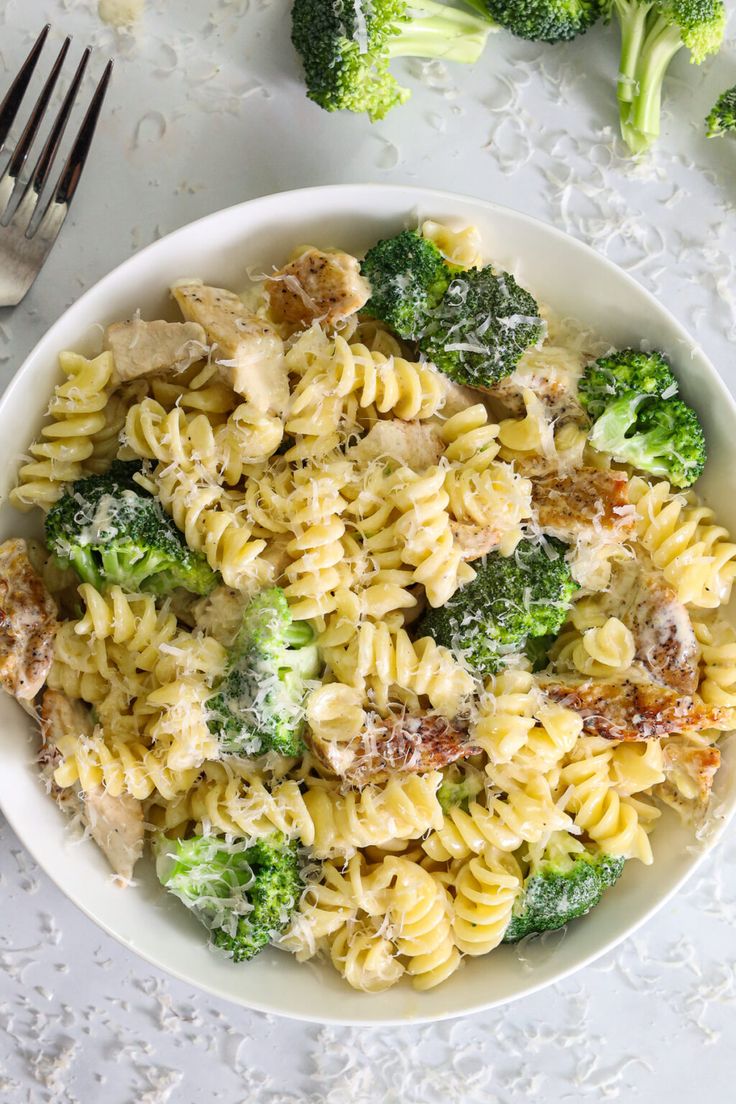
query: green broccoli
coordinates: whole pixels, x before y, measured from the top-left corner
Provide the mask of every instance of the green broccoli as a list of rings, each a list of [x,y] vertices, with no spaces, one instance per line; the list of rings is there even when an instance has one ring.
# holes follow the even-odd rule
[[[707,136],[711,138],[736,131],[736,85],[721,94],[706,118]]]
[[[367,313],[389,325],[403,339],[417,339],[425,328],[429,310],[437,305],[446,291],[454,270],[447,265],[437,246],[415,230],[404,230],[393,238],[381,240],[369,250],[361,266],[362,273],[371,285],[371,297],[365,308]]]
[[[303,884],[299,870],[296,845],[287,843],[279,834],[250,844],[245,839],[232,842],[217,836],[200,836],[174,841],[162,837],[157,844],[157,874],[162,884],[185,904],[209,930],[211,945],[220,949],[236,962],[252,959],[285,928],[298,902]]]
[[[622,136],[632,153],[637,154],[647,149],[659,135],[662,85],[673,56],[683,47],[689,50],[692,63],[699,64],[721,48],[726,25],[726,9],[723,0],[610,0],[611,10],[619,22],[621,33],[621,49],[618,83],[618,95]]]
[[[468,811],[469,804],[484,788],[484,777],[481,771],[468,765],[453,764],[443,771],[443,780],[437,791],[437,797],[443,812],[447,813],[452,808],[458,806]]]
[[[531,665],[531,671],[536,672],[541,671],[549,665],[549,651],[557,638],[557,634],[547,634],[542,636],[533,636],[528,638],[525,644],[524,652]]]
[[[303,62],[308,97],[327,111],[345,110],[367,113],[372,121],[381,119],[393,108],[409,99],[410,91],[399,85],[389,69],[390,59],[404,56],[473,63],[481,56],[488,34],[494,26],[490,20],[457,8],[430,0],[374,0],[368,5],[356,0],[294,0],[292,11],[292,41]]]
[[[207,594],[216,583],[217,577],[201,554],[189,549],[183,536],[156,499],[147,494],[132,478],[141,469],[138,464],[115,461],[107,473],[87,477],[70,484],[46,516],[45,529],[47,547],[63,567],[72,566],[83,580],[100,590],[118,584],[129,592],[145,591],[164,596],[179,586],[195,594]]]
[[[608,453],[618,461],[655,475],[667,478],[676,487],[686,487],[695,482],[702,472],[706,461],[706,448],[703,430],[696,413],[676,396],[677,382],[665,357],[660,353],[643,353],[632,350],[625,350],[597,360],[586,368],[579,383],[580,403],[595,420],[589,435],[590,444],[598,450]]]
[[[470,269],[455,276],[442,299],[430,313],[425,329],[418,342],[421,352],[442,372],[458,383],[474,387],[489,388],[513,371],[523,353],[542,339],[544,328],[537,304],[529,292],[519,286],[512,275],[487,266],[481,269]]]
[[[668,361],[661,352],[644,352],[631,349],[625,349],[602,357],[587,366],[578,384],[579,401],[592,420],[600,416],[612,400],[630,392],[666,398],[677,394],[678,384]]]
[[[540,541],[522,540],[512,556],[506,557],[496,552],[491,553],[478,565],[475,579],[455,593],[445,606],[427,611],[418,623],[416,637],[429,636],[462,655],[468,666],[483,675],[497,672],[505,665],[507,654],[522,652],[529,637],[540,637],[558,633],[565,619],[574,593],[578,589],[565,558],[566,545],[555,539],[547,538]]]
[[[516,902],[511,920],[504,936],[504,943],[514,943],[526,937],[557,929],[574,919],[587,913],[599,902],[605,890],[614,884],[621,875],[625,858],[606,854],[591,845],[587,847],[564,832],[555,832],[539,858],[532,859],[520,896]]]
[[[551,43],[573,39],[587,31],[607,9],[607,0],[480,0],[472,6],[486,9],[500,25],[515,35],[526,39]]]
[[[227,670],[213,697],[208,700],[209,727],[218,737],[222,750],[227,754],[255,755],[272,750],[284,755],[298,755],[304,750],[301,735],[304,723],[303,702],[307,680],[317,677],[319,670],[318,654],[313,631],[307,622],[293,621],[283,589],[275,587],[260,592],[247,604],[238,634],[228,656]]]

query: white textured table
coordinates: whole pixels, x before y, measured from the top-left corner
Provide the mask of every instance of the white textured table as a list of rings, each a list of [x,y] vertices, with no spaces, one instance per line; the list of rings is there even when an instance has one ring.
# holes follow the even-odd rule
[[[603,27],[576,45],[545,49],[499,36],[490,43],[485,71],[426,67],[411,103],[379,125],[323,114],[304,99],[288,39],[287,0],[149,0],[135,36],[114,32],[99,21],[96,0],[0,0],[0,73],[5,84],[44,21],[102,48],[92,67],[97,76],[106,52],[118,58],[108,106],[70,223],[37,285],[19,310],[0,312],[0,370],[3,386],[46,327],[83,290],[144,243],[203,214],[259,194],[316,183],[371,180],[425,184],[489,197],[553,222],[624,265],[695,333],[734,390],[733,342],[736,338],[736,142],[705,142],[700,121],[718,92],[735,77],[733,44],[702,74],[678,58],[670,84],[664,137],[654,159],[638,167],[623,158],[614,137],[615,38]],[[565,983],[501,1011],[436,1026],[384,1031],[319,1028],[241,1011],[159,975],[98,931],[40,873],[0,817],[0,1100],[5,1104],[51,1101],[116,1104],[254,1104],[472,1104],[619,1099],[685,1104],[699,1091],[717,1103],[734,1100],[733,1040],[736,1029],[736,831],[705,866],[696,882],[624,947]]]

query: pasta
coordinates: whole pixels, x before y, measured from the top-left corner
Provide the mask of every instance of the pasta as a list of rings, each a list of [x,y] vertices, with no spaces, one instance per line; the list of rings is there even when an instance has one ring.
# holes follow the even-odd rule
[[[535,343],[523,350],[518,317],[466,306],[485,262],[477,229],[425,221],[418,231],[453,266],[414,316],[416,341],[399,338],[357,258],[308,245],[242,295],[190,281],[174,289],[200,359],[183,367],[157,340],[178,341],[181,329],[163,321],[134,323],[153,355],[121,362],[126,326],[95,359],[64,351],[46,420],[19,471],[11,502],[46,513],[46,540],[0,545],[4,633],[0,633],[0,682],[39,686],[43,772],[59,803],[82,811],[103,795],[116,842],[128,832],[150,838],[160,880],[205,920],[210,940],[239,963],[270,942],[302,963],[318,956],[355,990],[377,994],[399,983],[424,991],[446,981],[462,962],[577,917],[595,876],[614,881],[627,860],[651,864],[662,802],[700,823],[736,717],[736,631],[726,609],[736,575],[736,544],[700,499],[597,448],[581,403],[592,364],[611,350],[576,323],[542,308]],[[473,388],[458,385],[452,354],[479,365]],[[412,284],[401,271],[389,286],[397,301]],[[24,656],[13,642],[43,625]],[[540,872],[551,915],[538,917]],[[449,317],[452,322],[442,350],[437,334]],[[437,252],[409,236],[440,267]]]

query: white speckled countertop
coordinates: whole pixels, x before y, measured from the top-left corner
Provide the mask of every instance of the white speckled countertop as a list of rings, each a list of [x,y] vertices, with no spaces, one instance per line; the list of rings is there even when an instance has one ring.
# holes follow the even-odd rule
[[[36,286],[19,310],[0,312],[0,381],[4,385],[43,331],[79,293],[143,244],[207,212],[267,192],[326,182],[387,181],[430,185],[487,197],[553,222],[623,264],[696,334],[732,389],[736,391],[732,349],[736,334],[736,142],[706,142],[700,122],[718,91],[735,80],[736,52],[733,41],[702,74],[678,57],[670,83],[663,138],[653,159],[634,167],[615,140],[615,32],[600,27],[580,43],[548,49],[497,36],[474,72],[437,66],[407,68],[415,93],[411,103],[374,127],[361,118],[327,116],[304,99],[288,38],[287,0],[148,0],[135,34],[116,32],[99,21],[96,0],[0,0],[0,85],[5,85],[43,23],[100,47],[91,68],[96,76],[109,52],[118,60],[105,115],[69,224]],[[36,868],[0,815],[0,1099],[3,1104],[174,1104],[378,1104],[506,1104],[616,1099],[687,1104],[698,1091],[712,1104],[734,1100],[733,1042],[736,1028],[736,831],[712,857],[686,891],[622,948],[566,982],[504,1010],[435,1026],[383,1030],[318,1028],[239,1010],[157,973],[98,931]]]

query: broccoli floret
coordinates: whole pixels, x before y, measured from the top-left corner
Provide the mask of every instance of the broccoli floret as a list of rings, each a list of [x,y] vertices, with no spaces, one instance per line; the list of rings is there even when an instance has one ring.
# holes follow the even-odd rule
[[[475,387],[489,388],[513,371],[523,353],[541,339],[544,329],[538,306],[531,294],[519,286],[512,275],[486,267],[479,269],[470,269],[455,276],[438,305],[430,312],[425,330],[419,339],[420,350],[441,371],[458,383]]]
[[[484,778],[482,773],[476,769],[464,768],[457,765],[452,765],[443,772],[443,780],[437,791],[437,798],[442,809],[446,814],[451,808],[459,806],[467,812],[470,803],[484,787]]]
[[[301,737],[304,723],[303,703],[307,680],[316,677],[319,671],[318,654],[313,631],[308,623],[293,620],[283,590],[275,587],[261,591],[247,604],[239,632],[228,654],[227,670],[213,697],[208,701],[209,727],[217,735],[222,750],[227,754],[254,755],[272,750],[284,755],[299,755],[304,749]]]
[[[536,673],[549,665],[549,652],[557,637],[556,633],[542,636],[537,636],[529,637],[525,644],[524,651],[527,658],[530,662],[532,671]]]
[[[405,230],[393,238],[380,241],[369,250],[361,266],[362,273],[371,285],[371,297],[365,308],[367,313],[391,326],[399,336],[406,339],[417,338],[426,326],[428,311],[437,305],[444,294],[452,277],[452,272],[435,243],[425,238],[417,231]]]
[[[676,487],[688,487],[702,474],[706,459],[706,448],[703,430],[695,412],[675,396],[679,388],[668,361],[660,352],[644,353],[629,349],[599,359],[586,367],[578,386],[581,404],[595,421],[589,435],[590,444],[600,451],[607,452],[617,460],[652,474],[668,478]]]
[[[197,594],[207,594],[217,582],[217,577],[202,555],[189,549],[183,535],[163,510],[159,502],[134,482],[133,475],[140,470],[139,464],[116,461],[106,473],[81,479],[70,485],[48,513],[45,524],[46,545],[63,567],[72,566],[83,580],[102,590],[116,584],[131,592],[146,591],[163,596],[180,587]]]
[[[639,393],[629,392],[612,402],[594,424],[589,436],[590,443],[597,450],[608,453],[617,460],[654,475],[666,478],[674,485],[681,488],[688,487],[698,479],[705,467],[706,451],[704,432],[695,412],[679,399],[648,399]]]
[[[677,394],[678,384],[668,360],[659,352],[643,352],[632,349],[625,349],[600,358],[587,366],[578,384],[579,399],[586,412],[594,419],[600,416],[612,400],[630,392],[666,398]]]
[[[701,64],[708,56],[717,52],[723,40],[727,14],[723,0],[611,0],[611,10],[619,21],[621,32],[621,54],[619,68],[618,95],[622,136],[632,152],[636,154],[646,150],[659,135],[662,85],[672,58],[683,46],[689,50],[691,62]]]
[[[504,666],[508,654],[522,651],[528,638],[557,634],[563,624],[573,595],[579,587],[572,578],[565,556],[566,545],[554,538],[537,542],[522,540],[512,556],[506,557],[496,552],[489,554],[478,567],[475,579],[455,593],[445,606],[428,611],[418,623],[416,636],[428,636],[462,655],[467,665],[481,674],[493,674]]]
[[[388,66],[392,58],[406,56],[472,63],[479,59],[493,24],[489,19],[431,0],[374,0],[368,5],[356,0],[294,0],[292,11],[292,41],[303,62],[308,97],[327,111],[345,110],[368,113],[372,121],[381,119],[394,107],[409,99],[410,91],[397,83]]]
[[[625,860],[621,857],[608,855],[596,849],[589,849],[566,833],[554,833],[541,857],[532,861],[503,941],[511,944],[529,936],[557,929],[574,919],[587,913],[599,902],[605,890],[614,884],[621,875]]]
[[[722,93],[706,118],[707,136],[712,138],[736,131],[736,85]]]
[[[607,0],[486,0],[487,8],[498,23],[513,34],[526,39],[553,43],[572,39],[588,30],[607,9]]]
[[[237,962],[251,959],[284,929],[298,901],[302,886],[295,845],[286,843],[282,837],[275,835],[248,845],[244,840],[230,842],[217,836],[196,836],[190,839],[173,841],[163,838],[158,843],[157,872],[160,882],[187,906],[210,931],[210,942]]]

